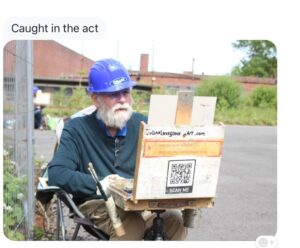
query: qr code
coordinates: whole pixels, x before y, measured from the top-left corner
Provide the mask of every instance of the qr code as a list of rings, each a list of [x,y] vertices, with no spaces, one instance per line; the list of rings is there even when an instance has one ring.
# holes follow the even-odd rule
[[[195,167],[195,160],[171,160],[170,162],[169,160],[168,172],[167,183],[167,187],[190,186],[194,185],[193,184],[194,173]]]

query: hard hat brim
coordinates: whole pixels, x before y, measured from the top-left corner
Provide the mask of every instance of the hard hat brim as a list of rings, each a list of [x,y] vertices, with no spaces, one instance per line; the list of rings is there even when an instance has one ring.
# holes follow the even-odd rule
[[[102,89],[98,89],[96,90],[92,87],[87,87],[87,91],[90,93],[111,93],[123,90],[125,89],[134,87],[136,84],[136,82],[134,81],[129,81],[123,84],[118,85],[114,85],[110,87]]]

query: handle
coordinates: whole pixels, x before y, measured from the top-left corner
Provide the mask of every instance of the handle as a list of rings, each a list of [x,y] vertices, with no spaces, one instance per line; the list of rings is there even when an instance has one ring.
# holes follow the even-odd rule
[[[121,221],[121,220],[118,215],[115,203],[112,196],[108,197],[107,196],[103,189],[101,184],[95,171],[91,162],[88,165],[88,169],[99,190],[101,194],[102,195],[106,205],[108,213],[112,222],[114,228],[117,236],[119,237],[125,235],[125,230]]]

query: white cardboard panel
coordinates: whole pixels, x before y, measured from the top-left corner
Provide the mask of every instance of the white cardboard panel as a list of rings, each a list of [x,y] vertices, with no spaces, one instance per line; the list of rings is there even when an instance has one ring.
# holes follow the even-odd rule
[[[139,177],[143,180],[138,181],[136,199],[164,199],[187,198],[215,197],[218,179],[221,157],[167,157],[163,158],[140,159],[142,165],[139,170]],[[192,191],[183,192],[182,189],[187,187],[180,187],[178,184],[173,187],[168,183],[170,177],[168,168],[170,161],[189,161],[194,159],[195,163],[195,167],[192,184]],[[166,192],[168,188],[169,192],[167,194]]]
[[[214,121],[214,117],[217,97],[201,97],[197,96],[195,97],[194,97],[192,113],[191,120],[191,125],[212,125]]]
[[[178,97],[177,95],[151,95],[150,102],[149,112],[148,117],[148,125],[166,126],[170,126],[174,125],[176,114],[177,105]],[[212,125],[214,120],[214,116],[216,103],[216,97],[203,97],[195,96],[193,100],[193,105],[191,119],[191,125]]]
[[[140,160],[138,172],[135,199],[139,200],[146,199],[167,199],[215,197],[221,160],[222,153],[211,157],[196,155],[184,155],[163,156],[157,157],[147,154],[147,146],[143,145],[140,154]],[[168,143],[176,147],[176,142],[186,140],[193,142],[201,141],[206,142],[218,140],[222,141],[224,138],[224,126],[209,126],[195,127],[191,126],[187,127],[156,127],[146,125],[143,132],[144,143],[153,140],[154,143],[170,141]],[[182,182],[182,174],[187,175],[187,182]],[[179,182],[176,182],[177,175],[179,178]],[[172,133],[177,133],[177,135],[169,135]],[[184,135],[188,133],[190,135]],[[200,136],[196,134],[201,134]]]
[[[198,140],[199,138],[208,139],[216,139],[224,137],[224,126],[220,125],[198,126],[185,126],[177,127],[173,125],[167,127],[163,126],[145,125],[144,130],[144,134],[143,138],[146,139],[177,139],[184,140],[185,138],[191,140]]]
[[[178,98],[177,95],[151,95],[150,102],[149,112],[148,117],[148,124],[153,125],[163,126],[167,126],[174,125]]]
[[[37,93],[35,98],[34,99],[34,103],[38,105],[49,105],[50,103],[50,93]]]

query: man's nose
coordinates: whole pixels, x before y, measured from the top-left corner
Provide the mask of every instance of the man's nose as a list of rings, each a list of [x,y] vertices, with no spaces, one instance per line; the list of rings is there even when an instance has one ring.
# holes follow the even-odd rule
[[[118,97],[118,102],[121,103],[126,103],[127,102],[127,98],[125,93],[124,92],[120,92],[117,97]]]

